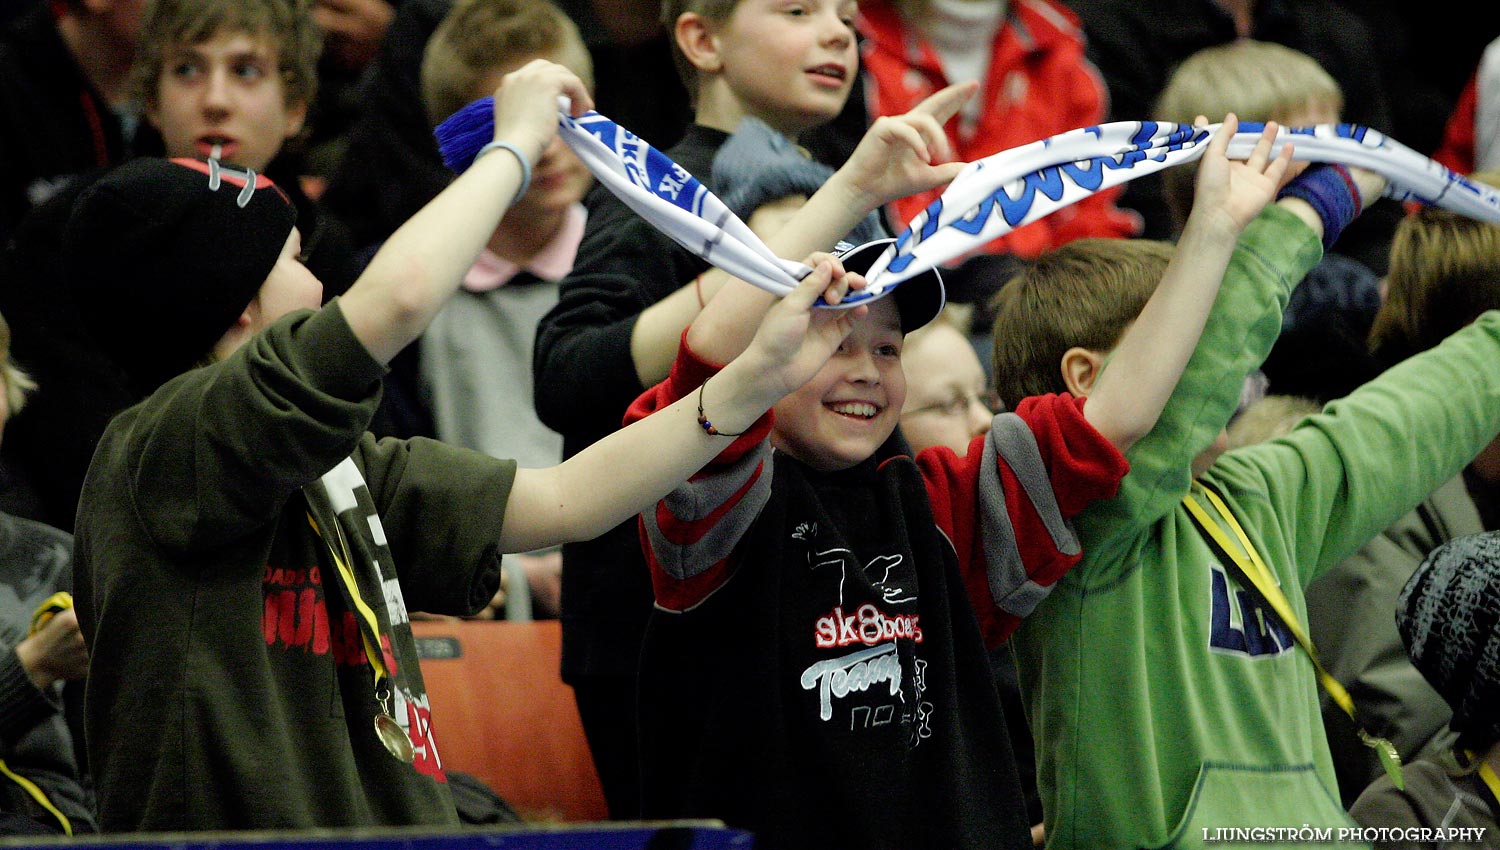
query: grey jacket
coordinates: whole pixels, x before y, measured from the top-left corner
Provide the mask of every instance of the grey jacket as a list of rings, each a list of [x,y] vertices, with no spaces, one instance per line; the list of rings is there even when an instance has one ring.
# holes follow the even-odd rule
[[[71,589],[73,539],[68,533],[33,521],[0,513],[0,757],[8,770],[31,783],[68,822],[68,828],[75,834],[96,832],[93,794],[76,761],[73,737],[66,722],[58,690],[40,690],[26,672],[14,648],[27,638],[30,619],[37,606],[55,591]],[[63,834],[62,822],[11,777],[0,775],[0,834]]]
[[[1328,671],[1348,689],[1366,729],[1391,740],[1406,763],[1422,755],[1445,752],[1456,737],[1446,728],[1452,711],[1410,662],[1395,626],[1396,596],[1428,553],[1448,540],[1485,530],[1462,474],[1445,483],[1410,513],[1398,520],[1356,553],[1313,582],[1306,591],[1311,636]],[[1323,693],[1323,713],[1344,803],[1348,807],[1383,771],[1374,752],[1359,741],[1349,718]]]

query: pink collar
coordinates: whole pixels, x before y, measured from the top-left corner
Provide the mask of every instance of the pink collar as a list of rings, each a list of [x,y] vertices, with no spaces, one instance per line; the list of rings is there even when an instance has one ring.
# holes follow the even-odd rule
[[[563,225],[553,239],[523,267],[501,257],[486,248],[482,250],[475,263],[465,275],[463,288],[469,292],[480,293],[496,289],[506,284],[521,271],[528,271],[540,278],[551,281],[559,280],[572,269],[583,233],[587,216],[582,204],[573,204],[566,212]]]

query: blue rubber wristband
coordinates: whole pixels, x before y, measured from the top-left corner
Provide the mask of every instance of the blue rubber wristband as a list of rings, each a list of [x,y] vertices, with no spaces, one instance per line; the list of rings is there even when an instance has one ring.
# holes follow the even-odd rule
[[[521,166],[522,174],[520,185],[511,202],[513,204],[520,200],[528,190],[532,174],[532,165],[520,149],[508,141],[500,140],[494,140],[481,147],[474,157],[474,162],[490,151],[498,149],[507,150],[515,156]]]
[[[1345,166],[1332,163],[1319,163],[1311,166],[1280,191],[1278,197],[1297,197],[1308,203],[1320,217],[1324,226],[1322,242],[1325,251],[1330,249],[1346,226],[1362,212],[1362,199],[1351,174]]]

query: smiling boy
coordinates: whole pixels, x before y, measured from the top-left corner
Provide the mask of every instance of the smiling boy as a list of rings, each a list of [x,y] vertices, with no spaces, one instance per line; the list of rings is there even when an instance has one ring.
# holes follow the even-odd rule
[[[1030,846],[1026,812],[985,647],[1001,643],[1081,556],[1067,521],[1092,501],[1113,494],[1127,467],[1120,452],[1149,432],[1193,349],[1239,232],[1271,198],[1291,152],[1269,161],[1269,138],[1246,163],[1228,163],[1223,154],[1236,125],[1231,115],[1205,154],[1194,224],[1149,308],[1116,353],[1104,398],[1052,394],[1023,400],[959,455],[943,446],[909,457],[896,429],[907,391],[901,360],[904,337],[939,314],[944,292],[935,272],[912,278],[870,307],[820,372],[729,444],[714,462],[640,518],[657,603],[642,650],[640,696],[644,815],[650,818],[713,817],[754,830],[763,847],[982,848]],[[948,175],[942,108],[931,98],[911,114],[878,121],[846,163],[767,244],[780,254],[846,230],[873,204]],[[715,363],[730,361],[750,339],[755,320],[774,300],[742,282],[728,282],[687,331],[668,379],[639,398],[632,419],[692,395],[710,423],[719,398]],[[843,271],[867,269],[889,239],[842,252]]]
[[[534,362],[535,409],[541,422],[564,436],[564,456],[571,456],[617,429],[629,406],[644,389],[666,378],[682,334],[719,285],[711,278],[696,282],[709,266],[656,230],[606,190],[596,189],[585,200],[589,219],[572,271],[560,284],[560,302],[538,325]],[[840,116],[855,80],[858,60],[854,28],[855,0],[667,0],[661,18],[671,38],[676,65],[695,107],[694,121],[667,154],[716,193],[722,189],[712,178],[714,156],[745,117],[757,118],[794,140]],[[572,685],[612,817],[639,815],[635,709],[635,668],[652,597],[634,523],[627,523],[596,539],[563,547],[562,678]],[[747,216],[751,226],[764,229],[760,218]],[[816,248],[828,250],[837,237]]]
[[[745,0],[730,4],[711,2],[668,2],[666,15],[677,12],[667,24],[674,29],[679,70],[698,79],[695,122],[732,133],[742,117],[755,116],[792,139],[832,119],[843,109],[854,80],[858,63],[853,23],[857,4],[851,0]]]

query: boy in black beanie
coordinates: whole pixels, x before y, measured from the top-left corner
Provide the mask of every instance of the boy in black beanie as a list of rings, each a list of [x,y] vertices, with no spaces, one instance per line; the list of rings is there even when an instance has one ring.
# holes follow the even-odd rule
[[[252,301],[280,262],[284,247],[294,237],[300,257],[300,232],[294,231],[297,213],[287,196],[265,176],[226,167],[212,160],[139,158],[122,166],[83,195],[65,231],[65,271],[82,319],[100,345],[126,371],[133,390],[143,397],[203,358]],[[142,328],[171,329],[163,333],[142,333]],[[316,281],[301,281],[309,290]],[[303,305],[316,308],[317,299]]]
[[[713,457],[726,442],[699,426],[691,399],[558,466],[536,470],[428,440],[377,441],[367,432],[387,362],[420,334],[455,289],[555,132],[558,96],[567,95],[578,113],[592,105],[582,82],[564,67],[537,60],[506,76],[496,94],[495,139],[461,177],[392,236],[352,288],[320,311],[321,285],[299,261],[300,240],[289,207],[272,182],[250,172],[193,160],[141,160],[108,176],[82,197],[69,225],[70,275],[88,306],[88,320],[148,398],[111,421],[88,472],[76,526],[77,610],[90,656],[87,733],[104,831],[275,829],[457,823],[409,626],[407,608],[463,615],[489,602],[498,585],[500,554],[594,536],[644,508]],[[711,414],[728,431],[745,427],[827,361],[862,310],[808,313],[819,294],[836,303],[850,280],[826,262],[766,319],[764,336],[731,366]]]
[[[1371,784],[1350,809],[1351,816],[1366,828],[1377,849],[1450,845],[1444,842],[1490,846],[1500,829],[1500,681],[1500,532],[1487,532],[1451,540],[1433,551],[1408,581],[1397,600],[1396,623],[1411,662],[1454,710],[1450,726],[1457,736],[1450,763],[1421,758],[1404,767],[1404,789],[1398,789],[1384,775]]]

